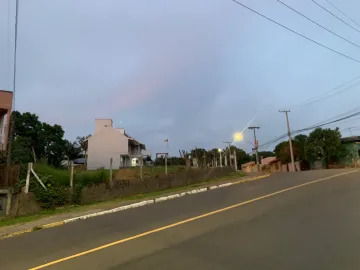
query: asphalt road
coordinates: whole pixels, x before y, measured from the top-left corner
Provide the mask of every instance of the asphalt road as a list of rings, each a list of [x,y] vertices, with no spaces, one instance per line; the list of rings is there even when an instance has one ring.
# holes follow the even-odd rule
[[[199,270],[218,269],[282,269],[286,270],[293,269],[360,269],[360,172],[345,174],[351,170],[328,170],[324,171],[276,174],[268,178],[189,196],[178,199],[81,221],[50,229],[42,230],[16,237],[0,240],[0,269],[29,269],[49,263],[53,263],[41,269],[64,269],[68,270],[81,269],[133,270],[138,269],[195,269]],[[321,181],[309,183],[320,178]]]

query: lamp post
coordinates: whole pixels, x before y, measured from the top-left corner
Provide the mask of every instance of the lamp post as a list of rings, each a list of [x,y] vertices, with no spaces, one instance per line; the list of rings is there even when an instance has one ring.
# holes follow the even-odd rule
[[[235,132],[233,136],[234,142],[241,141],[243,141],[244,137],[244,136],[243,132]],[[236,149],[234,149],[234,154],[233,152],[234,159],[234,163],[235,171],[239,170],[238,169],[237,163],[236,150]]]

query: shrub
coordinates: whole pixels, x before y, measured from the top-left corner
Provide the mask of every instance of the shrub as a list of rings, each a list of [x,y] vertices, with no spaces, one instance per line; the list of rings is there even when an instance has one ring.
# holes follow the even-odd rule
[[[69,190],[65,187],[58,184],[54,181],[51,175],[44,175],[38,174],[39,177],[44,184],[46,186],[47,190],[44,189],[35,177],[31,177],[29,191],[33,193],[36,199],[42,207],[47,209],[65,205],[70,202],[70,195]],[[19,192],[21,191],[21,187],[25,186],[26,179],[22,179],[24,180],[19,181],[15,187],[15,191]]]

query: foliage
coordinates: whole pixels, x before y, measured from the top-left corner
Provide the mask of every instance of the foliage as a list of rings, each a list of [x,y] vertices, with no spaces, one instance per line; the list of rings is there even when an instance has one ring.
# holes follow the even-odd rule
[[[192,149],[190,152],[192,158],[196,158],[199,166],[201,167],[205,167],[206,166],[208,153],[207,152],[204,148],[194,148],[196,149]]]
[[[85,161],[86,164],[87,162],[87,158],[88,144],[88,140],[91,136],[91,134],[86,135],[88,136],[79,136],[76,138],[77,142],[77,144],[80,148],[82,153],[83,152],[84,153]]]
[[[68,160],[69,161],[79,158],[81,155],[81,149],[77,143],[78,142],[71,142],[67,140],[65,140],[64,148],[64,152],[65,156]]]
[[[37,163],[35,166],[35,171],[37,174],[46,175],[51,175],[53,180],[59,185],[64,186],[69,186],[70,177],[69,170],[67,169],[58,169],[54,167],[44,164]]]
[[[70,202],[70,194],[68,188],[60,185],[54,181],[52,175],[45,175],[37,174],[47,189],[45,190],[36,179],[35,177],[31,177],[30,182],[29,191],[33,193],[36,199],[42,207],[47,209],[65,205]],[[19,181],[15,187],[15,191],[20,191],[21,187],[25,185],[25,179]]]
[[[294,145],[297,147],[298,151],[298,156],[299,160],[301,160],[306,161],[307,159],[305,151],[305,146],[308,138],[309,137],[303,134],[298,134],[300,135],[295,136],[293,142],[294,140]]]
[[[21,113],[15,110],[12,114],[15,118],[14,139],[13,144],[12,161],[18,163],[36,162],[37,160],[44,159],[50,165],[57,167],[61,165],[62,160],[66,157],[71,160],[78,157],[81,151],[80,146],[76,143],[72,143],[64,139],[64,131],[60,125],[52,125],[40,121],[37,115],[27,112]]]
[[[259,151],[258,156],[259,154],[259,159],[264,158],[271,157],[275,157],[276,155],[274,152],[270,151]]]
[[[307,157],[309,161],[315,161],[319,159],[324,159],[327,165],[332,162],[336,161],[343,153],[343,148],[341,144],[340,137],[341,139],[341,134],[338,128],[334,129],[335,130],[329,129],[316,128],[315,130],[310,133],[305,146],[305,152]]]
[[[291,162],[291,158],[289,142],[288,141],[284,141],[280,143],[275,147],[274,151],[276,155],[280,160],[283,163],[287,163]],[[299,160],[300,158],[300,151],[296,143],[292,140],[293,149],[294,157],[295,160]]]
[[[168,157],[167,160],[167,165],[170,166],[181,165],[185,165],[185,159],[180,157]],[[159,157],[155,159],[155,166],[165,166],[165,158],[163,157]]]
[[[12,162],[16,163],[25,164],[31,161],[33,161],[33,155],[31,150],[32,144],[29,138],[19,136],[14,139],[12,149]]]
[[[199,166],[204,166],[207,164],[211,164],[214,159],[215,159],[219,160],[220,156],[219,149],[215,148],[212,149],[207,151],[205,149],[201,148],[195,148],[190,151],[192,157],[194,158],[198,158]],[[231,155],[233,155],[235,149],[236,153],[237,161],[238,166],[251,160],[251,158],[243,149],[237,148],[236,146],[232,146],[230,147]],[[221,149],[222,153],[222,158],[223,166],[225,163],[225,155],[229,163],[229,147],[225,148],[227,149]]]

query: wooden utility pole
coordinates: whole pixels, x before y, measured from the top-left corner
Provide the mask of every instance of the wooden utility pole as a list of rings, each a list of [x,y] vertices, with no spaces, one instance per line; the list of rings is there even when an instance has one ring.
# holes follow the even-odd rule
[[[287,125],[288,134],[289,142],[290,151],[292,167],[292,172],[295,172],[295,167],[294,156],[292,142],[290,127],[289,121],[288,114],[290,111],[291,110],[278,110],[280,111],[278,112],[285,113],[286,117]]]
[[[259,162],[258,149],[258,142],[256,136],[256,129],[257,129],[261,128],[257,126],[251,126],[249,127],[248,128],[248,129],[253,130],[254,136],[254,143],[255,147],[254,148],[256,156],[257,172],[260,172],[261,170],[261,166]]]

